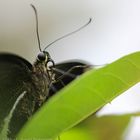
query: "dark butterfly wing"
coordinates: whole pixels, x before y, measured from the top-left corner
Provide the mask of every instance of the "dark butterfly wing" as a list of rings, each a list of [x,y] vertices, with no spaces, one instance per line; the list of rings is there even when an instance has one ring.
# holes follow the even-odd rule
[[[56,93],[57,92],[72,81],[78,76],[82,74],[90,68],[90,66],[87,62],[81,61],[68,61],[70,62],[66,62],[58,64],[55,65],[54,72],[56,77],[54,78],[56,78],[56,82],[51,85],[50,90],[50,96]]]
[[[0,133],[3,128],[4,122],[4,120],[8,115],[13,106],[20,94],[24,93],[22,92],[27,92],[27,88],[31,88],[25,86],[24,83],[31,81],[30,70],[32,69],[32,65],[29,62],[22,58],[18,56],[9,54],[0,54]],[[30,110],[29,102],[27,101],[26,102],[27,104],[26,105],[21,107],[21,105],[25,103],[25,101],[24,101],[20,103],[19,103],[15,110],[12,118],[9,125],[9,133],[10,137],[14,137],[16,134],[20,129],[27,119],[27,114],[30,114],[28,113],[24,113],[27,111],[23,111],[28,107],[25,106],[28,106]],[[23,100],[27,100],[27,97],[26,98]]]

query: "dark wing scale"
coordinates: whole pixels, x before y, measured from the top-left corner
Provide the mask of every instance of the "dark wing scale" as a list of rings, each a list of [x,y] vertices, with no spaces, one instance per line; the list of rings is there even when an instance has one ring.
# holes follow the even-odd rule
[[[51,96],[61,89],[72,81],[78,76],[82,74],[90,68],[90,66],[87,62],[81,61],[70,61],[66,62],[58,64],[55,65],[54,72],[56,76],[57,77],[55,78],[59,80],[56,80],[56,82],[51,85],[49,93],[50,93],[50,97]]]
[[[31,72],[32,66],[29,62],[24,59],[20,57],[15,55],[7,54],[2,53],[1,55],[0,53],[0,131],[2,130],[3,126],[4,120],[7,116],[12,108],[15,102],[19,96],[21,94],[29,89],[34,89],[31,87],[27,87],[23,84],[31,81],[30,70]],[[30,113],[25,113],[24,109],[24,107],[26,111],[27,105],[30,110],[30,106],[32,109],[33,103],[29,103],[29,100],[27,101],[29,94],[23,98],[22,102],[19,102],[11,120],[9,128],[9,134],[11,138],[15,137],[16,134],[28,118],[29,114]],[[26,106],[21,108],[21,105],[25,104],[26,103],[27,103]],[[29,86],[32,86],[30,83]]]

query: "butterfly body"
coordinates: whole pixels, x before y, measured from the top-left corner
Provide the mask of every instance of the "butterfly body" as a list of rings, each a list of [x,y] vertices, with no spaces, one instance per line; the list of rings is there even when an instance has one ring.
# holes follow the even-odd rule
[[[25,93],[23,97],[18,103],[14,111],[11,119],[8,125],[8,137],[11,138],[15,138],[17,134],[23,126],[28,119],[39,109],[41,105],[59,90],[73,80],[79,75],[83,73],[88,65],[86,63],[76,62],[70,62],[62,63],[55,65],[50,56],[47,52],[44,57],[42,54],[39,54],[35,62],[34,62],[32,66],[28,61],[21,57],[16,55],[11,54],[1,53],[0,56],[0,133],[2,130],[4,125],[4,121],[5,119],[8,115],[17,99],[23,92]],[[73,78],[72,75],[76,75]],[[82,66],[86,66],[84,67],[80,67]],[[51,66],[50,64],[51,61]]]

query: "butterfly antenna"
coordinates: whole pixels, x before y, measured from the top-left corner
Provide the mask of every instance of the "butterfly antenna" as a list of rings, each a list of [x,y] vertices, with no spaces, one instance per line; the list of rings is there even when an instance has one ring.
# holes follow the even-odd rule
[[[91,23],[92,19],[93,18],[89,18],[89,21],[85,24],[76,30],[65,35],[59,38],[52,42],[48,45],[47,45],[43,51],[44,51],[50,46],[58,41],[71,35],[79,31],[84,28]]]
[[[40,42],[39,32],[38,27],[38,17],[37,10],[33,4],[30,4],[33,9],[35,14],[36,26],[36,32],[38,43],[39,49],[42,53]]]

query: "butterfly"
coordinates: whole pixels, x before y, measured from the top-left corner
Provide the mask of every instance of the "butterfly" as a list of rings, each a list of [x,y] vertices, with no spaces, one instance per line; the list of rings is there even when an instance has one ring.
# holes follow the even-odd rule
[[[0,134],[6,125],[6,119],[9,119],[7,131],[7,138],[16,138],[17,133],[20,131],[23,126],[28,120],[49,98],[72,81],[78,76],[85,72],[90,66],[85,62],[75,61],[71,61],[57,64],[52,60],[50,55],[45,48],[42,52],[41,48],[40,52],[37,57],[35,62],[32,64],[27,60],[19,56],[13,54],[5,53],[0,53]],[[37,35],[40,48],[40,46],[38,31],[38,21],[36,19]],[[35,8],[32,4],[32,6],[35,12],[36,18],[37,19],[37,13]],[[55,42],[61,39],[62,38],[58,38]],[[72,33],[65,35],[67,36]]]

